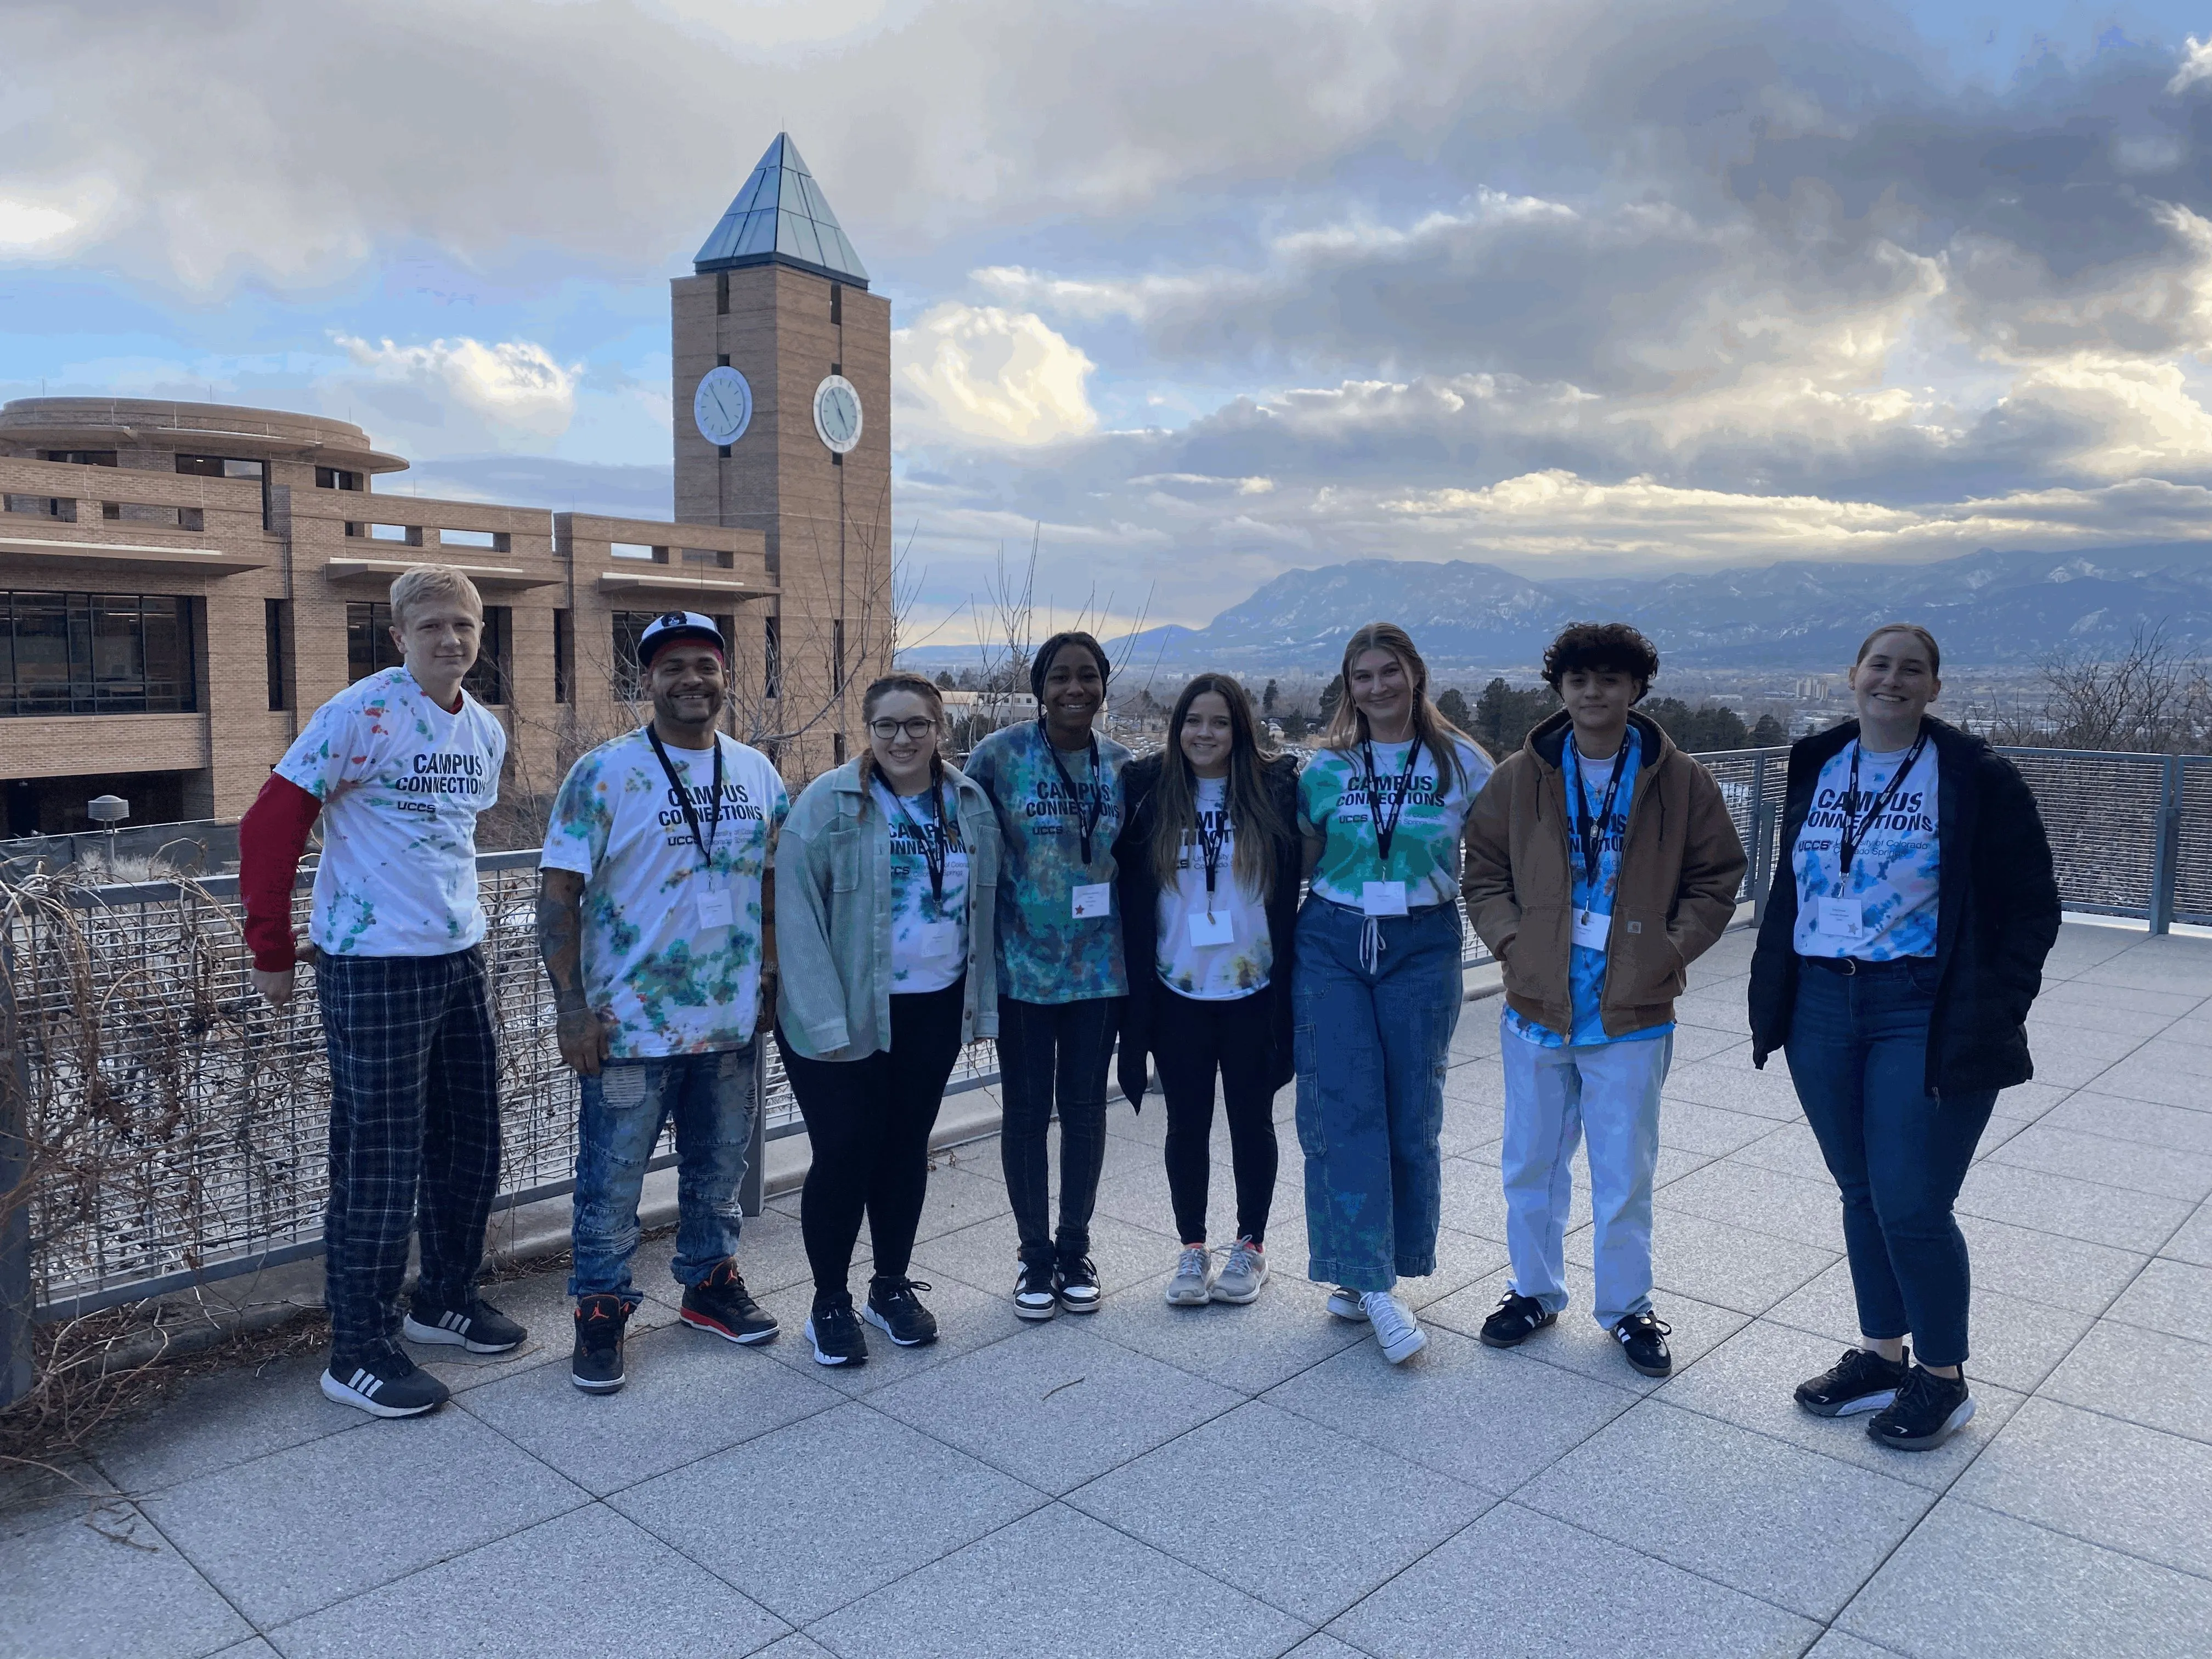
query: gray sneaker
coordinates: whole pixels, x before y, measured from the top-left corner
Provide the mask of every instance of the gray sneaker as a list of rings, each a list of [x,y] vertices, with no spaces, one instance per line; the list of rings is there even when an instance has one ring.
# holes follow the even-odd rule
[[[1261,1247],[1248,1237],[1239,1238],[1230,1252],[1212,1290],[1212,1301],[1237,1304],[1246,1304],[1255,1301],[1269,1277],[1269,1269]]]
[[[1363,1293],[1347,1287],[1337,1286],[1329,1295],[1325,1304],[1327,1311],[1334,1316],[1352,1322],[1365,1322],[1368,1317],[1364,1304]]]
[[[1185,1307],[1204,1305],[1210,1300],[1210,1253],[1202,1243],[1182,1247],[1175,1274],[1165,1291],[1165,1302],[1171,1306]]]
[[[1425,1346],[1427,1337],[1411,1312],[1389,1291],[1379,1291],[1364,1294],[1361,1301],[1385,1358],[1393,1364],[1400,1364]]]

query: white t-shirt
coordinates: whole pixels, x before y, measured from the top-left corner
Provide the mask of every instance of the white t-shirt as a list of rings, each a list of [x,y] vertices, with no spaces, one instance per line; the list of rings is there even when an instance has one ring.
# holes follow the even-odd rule
[[[1840,845],[1853,757],[1859,750],[1855,740],[1826,762],[1815,783],[1812,803],[1791,853],[1800,903],[1792,942],[1799,955],[1878,961],[1936,954],[1939,915],[1939,799],[1937,754],[1931,740],[1856,848],[1848,878],[1841,871]],[[1876,799],[1911,750],[1859,753],[1857,819],[1864,824]]]
[[[403,665],[359,680],[320,707],[276,767],[276,773],[321,801],[324,849],[315,878],[310,936],[319,949],[336,956],[426,957],[457,952],[479,944],[487,930],[477,878],[475,829],[477,814],[495,803],[507,738],[501,721],[464,690],[456,713],[438,707]]]
[[[1195,810],[1208,835],[1219,835],[1213,892],[1208,899],[1205,846],[1195,831],[1184,831],[1175,883],[1161,884],[1158,903],[1158,937],[1154,963],[1162,983],[1180,994],[1200,1000],[1238,1000],[1267,987],[1272,969],[1272,949],[1264,902],[1248,894],[1236,878],[1234,827],[1228,819],[1226,779],[1195,780]]]
[[[966,969],[969,854],[959,839],[957,806],[951,789],[926,790],[914,797],[897,798],[878,777],[872,786],[874,802],[884,814],[889,830],[892,895],[891,930],[892,994],[914,994],[944,989],[959,979]],[[933,884],[927,856],[931,846],[945,845],[941,894]],[[952,835],[946,844],[945,814],[950,811]]]
[[[718,734],[724,774],[719,800],[714,796],[714,751],[665,745],[712,855],[704,857],[643,728],[601,744],[580,758],[564,781],[550,818],[541,866],[583,874],[581,958],[586,1000],[616,1015],[610,1054],[622,1060],[662,1058],[743,1047],[756,1030],[762,954],[762,887],[769,847],[789,806],[782,782],[764,755],[726,734]]]

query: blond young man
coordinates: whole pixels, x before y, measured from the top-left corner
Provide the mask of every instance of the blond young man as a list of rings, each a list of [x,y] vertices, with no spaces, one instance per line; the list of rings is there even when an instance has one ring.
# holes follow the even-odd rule
[[[444,1383],[416,1368],[396,1339],[499,1353],[520,1345],[526,1333],[477,1295],[476,1282],[501,1163],[496,1043],[482,944],[486,929],[474,868],[476,817],[495,802],[507,746],[503,726],[462,688],[482,636],[483,603],[465,574],[441,566],[415,566],[392,584],[392,635],[403,664],[362,678],[316,710],[240,824],[240,884],[256,984],[276,1006],[290,1000],[299,962],[314,966],[332,1083],[325,1262],[333,1352],[319,1385],[328,1397],[383,1418],[432,1412],[449,1396]],[[299,948],[291,932],[291,896],[298,861],[317,817],[324,823],[308,945]],[[418,1218],[422,1269],[409,1311],[397,1305]]]

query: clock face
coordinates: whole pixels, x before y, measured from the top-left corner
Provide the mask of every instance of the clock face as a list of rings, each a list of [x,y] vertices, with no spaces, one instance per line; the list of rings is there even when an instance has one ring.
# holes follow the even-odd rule
[[[746,430],[753,414],[753,398],[748,381],[736,368],[721,365],[709,371],[699,382],[694,395],[694,416],[698,431],[711,444],[723,447],[734,443]]]
[[[849,453],[859,443],[863,424],[861,405],[857,390],[848,380],[835,374],[824,379],[817,388],[813,404],[814,425],[823,443],[835,453]]]

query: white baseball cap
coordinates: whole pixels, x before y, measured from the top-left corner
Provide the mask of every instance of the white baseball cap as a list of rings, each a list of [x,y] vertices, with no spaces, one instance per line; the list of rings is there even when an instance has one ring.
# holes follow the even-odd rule
[[[657,616],[640,634],[636,654],[641,668],[648,667],[660,647],[684,640],[699,640],[710,644],[726,659],[727,645],[720,630],[713,619],[704,614],[684,611],[668,611]]]

